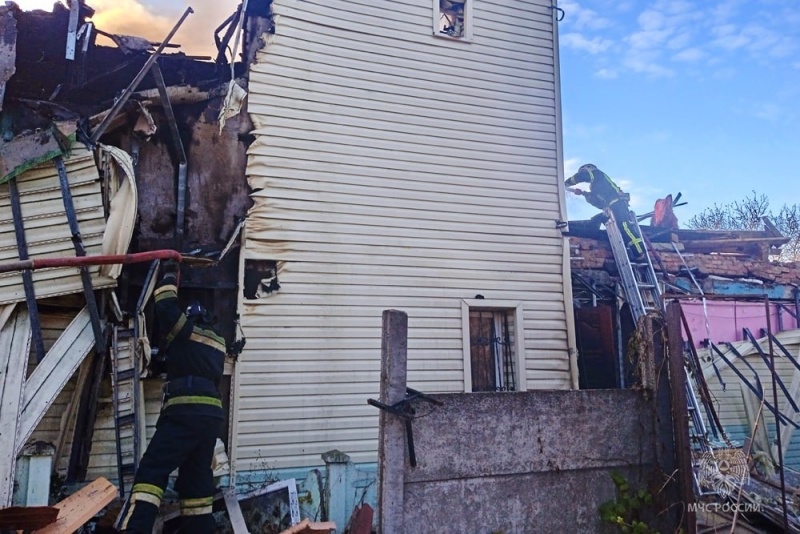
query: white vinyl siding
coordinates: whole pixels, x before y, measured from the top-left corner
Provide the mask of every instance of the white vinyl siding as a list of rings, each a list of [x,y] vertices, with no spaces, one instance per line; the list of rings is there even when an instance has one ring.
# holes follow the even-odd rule
[[[382,310],[395,307],[409,313],[409,386],[428,392],[465,391],[461,302],[482,293],[486,299],[519,302],[523,311],[525,389],[567,389],[571,383],[564,298],[563,238],[555,223],[561,216],[553,23],[549,0],[521,2],[513,10],[498,2],[474,2],[472,42],[437,38],[431,32],[432,0],[406,0],[376,4],[367,0],[274,0],[275,32],[251,69],[248,102],[256,139],[249,149],[248,174],[254,202],[244,232],[243,259],[277,261],[280,290],[257,300],[243,300],[240,311],[247,343],[237,365],[232,429],[237,472],[320,465],[320,453],[336,448],[348,454],[357,462],[376,461],[377,410],[365,404],[379,389]]]
[[[16,178],[18,188],[28,250],[30,258],[75,257],[75,250],[64,207],[57,171],[53,160],[28,170]],[[73,149],[71,157],[65,160],[68,179],[83,243],[88,255],[97,255],[101,251],[105,222],[101,189],[98,172],[92,152],[76,145]],[[33,271],[34,291],[37,299],[83,291],[79,270],[69,266],[65,268],[44,269]],[[0,211],[6,215],[0,221],[0,263],[19,261],[19,256],[10,201],[9,184],[1,184],[0,189]],[[0,304],[24,301],[25,297],[21,272],[0,273]],[[115,286],[115,280],[100,274],[98,265],[87,268],[92,277],[94,289]]]

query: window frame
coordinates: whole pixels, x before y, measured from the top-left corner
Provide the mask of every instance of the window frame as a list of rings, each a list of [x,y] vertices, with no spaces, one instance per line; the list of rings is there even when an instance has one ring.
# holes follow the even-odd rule
[[[490,309],[498,311],[514,311],[514,351],[515,369],[517,380],[514,392],[527,391],[527,384],[524,346],[524,305],[521,301],[477,299],[463,299],[461,303],[462,319],[462,350],[464,373],[464,392],[473,393],[472,386],[471,342],[470,329],[470,311],[477,309]]]
[[[456,41],[472,42],[473,38],[473,5],[475,0],[465,0],[464,13],[464,18],[465,30],[463,36],[452,36],[439,32],[439,26],[441,17],[440,0],[432,0],[432,32],[435,37]]]

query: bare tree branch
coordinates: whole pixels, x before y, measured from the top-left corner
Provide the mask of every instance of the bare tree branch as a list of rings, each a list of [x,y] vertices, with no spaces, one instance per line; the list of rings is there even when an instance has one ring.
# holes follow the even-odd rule
[[[742,200],[723,205],[714,204],[691,218],[686,224],[691,229],[722,230],[763,230],[762,217],[767,216],[783,235],[790,238],[790,242],[783,246],[775,259],[784,262],[800,260],[800,205],[796,204],[788,205],[784,204],[780,210],[776,213],[771,210],[769,199],[764,195],[753,191],[751,195]]]

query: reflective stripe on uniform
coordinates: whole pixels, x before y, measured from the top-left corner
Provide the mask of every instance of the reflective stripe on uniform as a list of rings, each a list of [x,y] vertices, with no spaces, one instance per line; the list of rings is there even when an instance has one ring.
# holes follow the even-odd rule
[[[158,499],[159,502],[156,504],[159,504],[164,495],[164,490],[158,486],[152,484],[144,483],[137,483],[133,485],[131,490],[132,494],[141,493],[151,495]]]
[[[185,325],[187,321],[185,315],[181,314],[178,319],[176,323],[170,331],[166,338],[167,345],[169,345]]]
[[[142,483],[138,483],[133,486],[127,505],[127,510],[124,510],[124,516],[117,528],[122,531],[126,530],[138,502],[145,503],[160,507],[164,492],[160,487],[150,484]]]
[[[182,499],[179,501],[181,514],[185,516],[190,515],[200,515],[211,514],[213,510],[213,497],[203,497],[205,498]]]
[[[643,253],[643,248],[639,245],[644,242],[642,238],[637,238],[635,234],[631,230],[627,221],[623,221],[623,227],[625,231],[629,238],[629,245],[633,245],[635,248],[637,253]]]
[[[205,396],[179,396],[167,400],[163,407],[165,409],[171,406],[184,404],[197,405],[208,405],[222,408],[222,401],[217,398]]]
[[[222,338],[211,331],[195,327],[189,338],[192,341],[203,344],[224,353],[226,352],[226,347],[223,338]]]
[[[177,286],[169,284],[171,285],[165,285],[158,288],[154,291],[154,298],[156,302],[172,297],[177,298]]]

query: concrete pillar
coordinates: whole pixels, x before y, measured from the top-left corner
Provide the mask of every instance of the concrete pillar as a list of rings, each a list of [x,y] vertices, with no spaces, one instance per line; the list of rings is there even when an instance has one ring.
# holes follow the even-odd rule
[[[13,498],[13,504],[21,506],[45,506],[49,505],[50,486],[53,457],[55,453],[55,447],[49,443],[37,442],[23,448],[17,461],[16,474],[16,483]]]
[[[327,511],[327,520],[335,522],[337,532],[344,532],[349,518],[347,507],[348,481],[348,474],[350,459],[348,455],[337,450],[332,450],[323,454],[322,458],[326,465],[326,482],[325,500]]]
[[[407,450],[404,420],[381,410],[379,417],[379,460],[378,464],[379,476],[379,534],[404,534],[404,474]],[[408,317],[406,313],[398,310],[384,310],[383,316],[382,353],[380,399],[382,403],[390,405],[402,400],[406,397],[407,372],[407,341]]]

